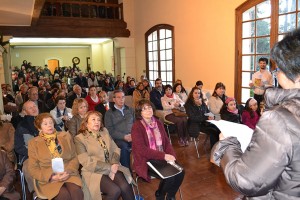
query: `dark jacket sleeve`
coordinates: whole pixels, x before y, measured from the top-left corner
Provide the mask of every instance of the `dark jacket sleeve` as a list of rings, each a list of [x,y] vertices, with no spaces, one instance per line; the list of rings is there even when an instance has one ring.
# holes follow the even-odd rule
[[[227,138],[216,144],[211,154],[216,162],[218,157],[220,159],[220,163],[227,181],[235,190],[247,196],[253,195],[258,196],[264,195],[270,192],[275,187],[280,176],[292,157],[292,140],[287,127],[284,117],[276,111],[271,111],[269,112],[265,112],[257,125],[250,143],[248,147],[244,153],[242,153],[239,143],[234,137]]]
[[[23,157],[28,158],[28,150],[25,145],[24,136],[23,134],[30,134],[28,130],[23,128],[22,126],[18,126],[17,130],[16,128],[15,137],[15,145],[14,143],[15,150],[17,154]]]

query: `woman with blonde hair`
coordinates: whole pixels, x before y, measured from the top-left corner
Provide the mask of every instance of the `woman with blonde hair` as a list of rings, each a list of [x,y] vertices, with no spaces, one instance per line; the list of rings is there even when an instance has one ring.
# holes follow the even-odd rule
[[[72,108],[72,114],[73,116],[67,123],[68,130],[72,135],[74,137],[77,135],[80,128],[80,123],[81,125],[82,120],[87,112],[88,110],[88,105],[87,101],[83,98],[78,98],[74,100]]]
[[[35,118],[34,125],[39,131],[39,135],[29,141],[28,148],[28,169],[29,175],[33,178],[37,185],[35,191],[38,195],[47,197],[47,199],[76,200],[83,200],[83,193],[81,187],[81,179],[78,172],[79,165],[75,150],[75,147],[71,137],[67,132],[56,132],[54,127],[55,121],[49,113],[42,113]],[[58,159],[63,166],[62,169],[58,170],[52,166]]]
[[[104,199],[118,200],[121,196],[123,200],[131,200],[135,198],[130,183],[133,182],[129,169],[120,165],[120,150],[110,136],[107,129],[104,126],[102,122],[102,114],[96,111],[89,111],[86,115],[81,124],[79,134],[74,139],[76,150],[80,164],[82,165],[81,173],[84,187],[83,188],[85,200],[92,199],[102,199],[101,194],[103,194],[106,198]]]

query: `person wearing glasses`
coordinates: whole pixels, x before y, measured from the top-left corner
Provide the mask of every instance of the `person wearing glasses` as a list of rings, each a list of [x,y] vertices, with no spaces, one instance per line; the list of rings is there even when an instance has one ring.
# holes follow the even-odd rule
[[[163,124],[155,117],[153,115],[155,108],[153,104],[149,100],[143,99],[138,102],[136,108],[136,117],[137,119],[133,125],[132,130],[132,137],[133,153],[134,161],[133,166],[137,174],[144,179],[149,182],[151,181],[150,175],[159,178],[159,176],[152,169],[147,167],[147,161],[152,160],[164,160],[168,162],[172,162],[176,161],[176,157],[175,152],[173,148],[165,131]],[[155,193],[156,200],[174,200],[177,192],[184,178],[184,170],[182,172],[176,175],[166,179],[161,179],[158,189]]]
[[[135,115],[133,109],[125,105],[125,93],[121,90],[115,90],[113,93],[113,97],[114,105],[110,109],[106,111],[105,116],[105,125],[109,132],[109,133],[119,148],[121,149],[120,162],[122,165],[130,169],[130,158],[131,148],[132,144],[131,129],[135,119]]]

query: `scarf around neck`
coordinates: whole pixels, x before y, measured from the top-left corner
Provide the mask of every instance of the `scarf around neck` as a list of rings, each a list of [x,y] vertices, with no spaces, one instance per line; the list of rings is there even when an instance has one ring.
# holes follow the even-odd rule
[[[48,148],[52,156],[52,158],[59,158],[61,157],[62,149],[59,143],[58,142],[57,136],[57,132],[56,132],[52,134],[45,134],[41,132],[39,136],[45,141],[46,145]]]
[[[154,117],[152,117],[150,123],[148,123],[143,119],[141,119],[141,122],[146,130],[147,135],[149,143],[149,147],[154,150],[163,151],[162,141],[161,134],[156,121]]]

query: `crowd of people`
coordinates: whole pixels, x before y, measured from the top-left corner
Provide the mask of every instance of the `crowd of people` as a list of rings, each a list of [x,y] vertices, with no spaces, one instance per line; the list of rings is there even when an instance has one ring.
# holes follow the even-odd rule
[[[17,156],[13,158],[11,146],[3,148],[8,155],[0,155],[0,168],[6,167],[5,172],[11,176],[11,182],[15,177],[10,173],[11,167],[7,162],[21,162],[28,185],[28,189],[51,199],[101,199],[103,194],[108,199],[134,199],[134,194],[131,186],[133,182],[132,175],[133,170],[146,181],[150,181],[150,174],[154,174],[147,166],[147,161],[153,159],[171,162],[177,162],[175,153],[162,122],[170,122],[175,125],[178,136],[178,143],[180,147],[188,146],[191,137],[197,138],[200,132],[204,132],[210,136],[211,147],[222,145],[229,145],[235,140],[226,140],[218,142],[222,135],[218,127],[206,120],[225,120],[235,123],[244,124],[255,131],[264,109],[260,109],[260,104],[263,100],[261,94],[255,94],[254,98],[249,98],[244,106],[237,104],[235,98],[225,95],[226,87],[222,82],[216,83],[213,93],[209,98],[203,93],[203,81],[197,81],[188,94],[181,80],[177,80],[173,85],[163,85],[160,78],[155,79],[154,86],[143,75],[139,81],[128,76],[125,83],[119,74],[115,78],[111,75],[91,72],[83,73],[77,68],[57,68],[53,73],[47,68],[36,68],[24,61],[19,71],[16,67],[12,73],[12,84],[2,84],[4,108],[6,113],[13,113],[12,126],[6,130],[8,135],[14,133],[14,150]],[[162,180],[155,194],[156,200],[173,200],[184,178],[184,169],[179,175]],[[249,85],[256,91],[265,90],[273,85],[264,65],[269,61],[263,58],[258,61],[262,76],[256,75]],[[15,190],[2,190],[0,186],[0,196],[15,195]],[[132,96],[132,105],[125,105],[125,96]],[[54,170],[53,165],[58,162],[60,167]],[[218,148],[226,156],[226,149]],[[246,190],[238,189],[243,193],[249,195]],[[226,166],[228,159],[220,164]],[[131,153],[134,159],[133,166],[131,162]],[[290,72],[281,66],[283,71]],[[239,157],[241,152],[235,152]],[[232,155],[227,156],[232,160]],[[231,181],[231,176],[226,174]],[[79,165],[82,166],[79,173]],[[273,54],[278,53],[274,50]]]

